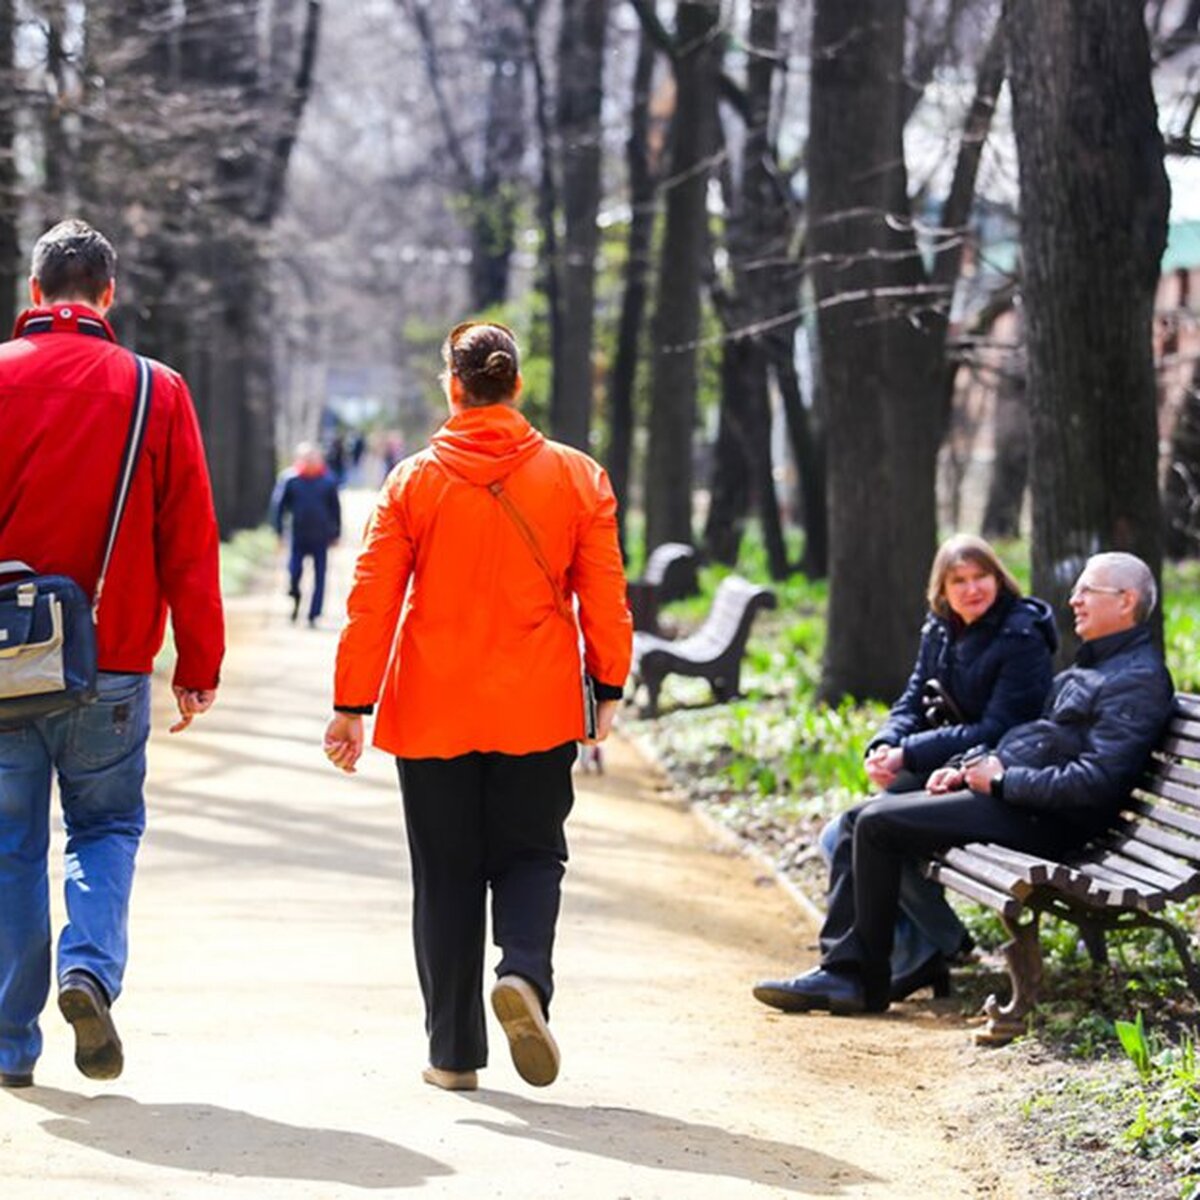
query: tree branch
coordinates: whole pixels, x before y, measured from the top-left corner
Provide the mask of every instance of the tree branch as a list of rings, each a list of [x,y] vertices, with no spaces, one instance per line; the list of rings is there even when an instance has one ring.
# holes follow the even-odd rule
[[[996,101],[1005,76],[1005,40],[1003,16],[996,23],[977,70],[976,92],[965,123],[951,186],[942,210],[940,222],[944,239],[935,254],[931,278],[934,283],[949,289],[957,279],[963,255],[963,238],[961,234],[968,222],[975,192],[978,170],[994,113]]]
[[[426,6],[421,0],[396,0],[416,28],[422,47],[422,55],[427,77],[435,102],[446,143],[447,150],[458,172],[460,189],[469,194],[474,190],[475,180],[460,137],[451,117],[450,106],[446,97],[440,61]]]

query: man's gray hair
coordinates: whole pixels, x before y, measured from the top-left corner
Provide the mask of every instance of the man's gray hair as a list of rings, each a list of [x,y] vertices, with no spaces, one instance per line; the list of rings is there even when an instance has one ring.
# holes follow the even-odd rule
[[[1145,562],[1135,555],[1124,552],[1107,552],[1090,556],[1088,565],[1100,568],[1111,585],[1133,591],[1139,596],[1134,615],[1138,623],[1145,622],[1154,610],[1157,600],[1157,588],[1152,572]]]

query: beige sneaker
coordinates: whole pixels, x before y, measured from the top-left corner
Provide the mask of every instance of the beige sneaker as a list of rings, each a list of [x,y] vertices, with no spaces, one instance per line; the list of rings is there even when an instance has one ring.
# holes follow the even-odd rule
[[[455,1091],[469,1091],[476,1090],[478,1086],[477,1072],[473,1070],[463,1071],[456,1071],[427,1066],[422,1072],[422,1078],[426,1083],[444,1090]]]
[[[560,1052],[547,1024],[536,989],[524,977],[509,975],[500,978],[494,986],[491,995],[492,1007],[508,1039],[513,1063],[521,1077],[533,1086],[547,1086],[556,1080],[560,1063]]]

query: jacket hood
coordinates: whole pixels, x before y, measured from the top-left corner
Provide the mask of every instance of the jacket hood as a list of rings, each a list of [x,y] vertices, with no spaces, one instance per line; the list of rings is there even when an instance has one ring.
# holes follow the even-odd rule
[[[451,417],[431,439],[432,454],[450,472],[483,487],[505,478],[535,455],[545,443],[545,438],[515,409],[503,403],[462,410]]]
[[[1036,597],[1028,596],[1020,599],[1014,606],[1014,612],[1007,625],[1017,624],[1041,635],[1045,640],[1052,654],[1057,650],[1059,642],[1057,627],[1052,608],[1047,602]]]

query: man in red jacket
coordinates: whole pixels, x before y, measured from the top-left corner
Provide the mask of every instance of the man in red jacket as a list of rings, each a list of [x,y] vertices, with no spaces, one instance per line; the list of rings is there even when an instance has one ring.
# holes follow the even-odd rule
[[[37,1021],[49,995],[52,956],[47,867],[51,775],[57,771],[66,834],[65,893],[68,920],[58,943],[59,1008],[75,1030],[77,1067],[92,1079],[115,1079],[123,1067],[123,1051],[109,1011],[120,992],[127,956],[127,919],[135,856],[145,822],[143,791],[150,710],[150,672],[170,613],[177,654],[173,683],[180,718],[171,731],[180,731],[214,702],[225,643],[218,579],[218,534],[198,424],[186,384],[175,371],[153,362],[151,403],[145,433],[97,614],[98,700],[91,705],[0,732],[0,1087],[28,1086],[43,1042]],[[105,316],[114,299],[115,253],[106,238],[83,222],[70,220],[47,231],[34,247],[30,292],[34,307],[19,316],[13,340],[0,346],[0,559],[24,561],[40,573],[68,575],[94,594],[134,399],[135,357],[118,345]]]

